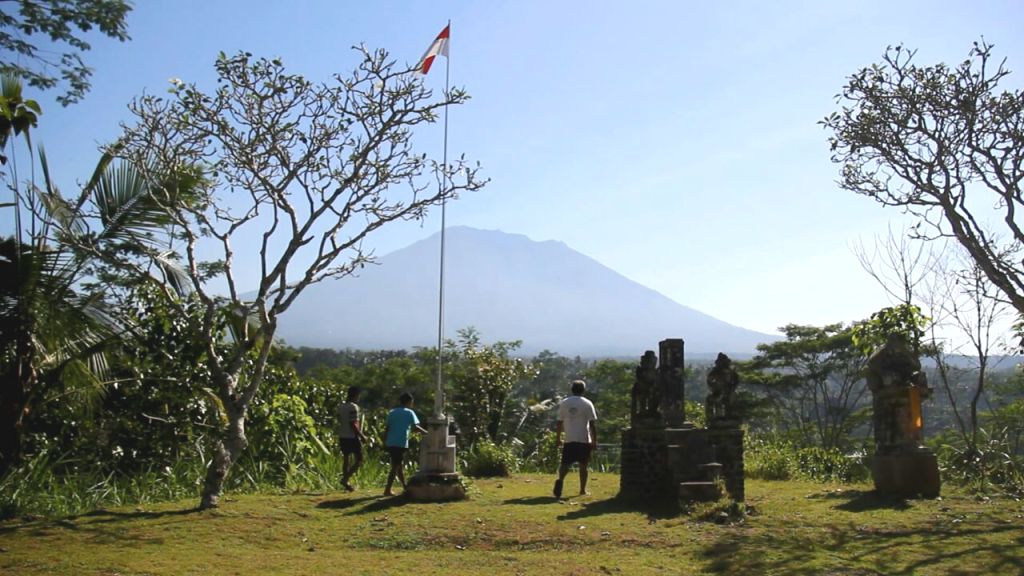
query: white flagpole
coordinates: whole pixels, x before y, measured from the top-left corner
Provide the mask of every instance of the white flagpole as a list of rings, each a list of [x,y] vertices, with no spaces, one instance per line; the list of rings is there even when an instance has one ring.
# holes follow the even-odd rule
[[[439,279],[438,333],[437,348],[438,352],[437,373],[437,388],[435,398],[434,412],[436,417],[441,418],[444,414],[443,361],[444,300],[445,250],[446,204],[446,197],[442,195],[441,219],[440,254]],[[449,177],[447,173],[448,115],[448,108],[447,104],[444,108],[443,174],[442,187],[447,186]],[[448,98],[449,86],[451,40],[450,19],[447,24],[448,36],[448,54],[445,55],[446,71],[445,98]],[[446,193],[446,190],[442,189],[442,193]]]

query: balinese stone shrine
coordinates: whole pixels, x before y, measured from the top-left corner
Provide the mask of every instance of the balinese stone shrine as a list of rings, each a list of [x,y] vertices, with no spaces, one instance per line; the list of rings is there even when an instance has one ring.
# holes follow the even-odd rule
[[[872,471],[876,491],[882,494],[900,497],[922,496],[932,498],[939,496],[941,485],[936,455],[922,444],[923,430],[922,399],[928,398],[933,392],[928,385],[917,354],[911,351],[906,339],[899,335],[891,335],[885,345],[876,350],[868,360],[867,382],[872,394],[875,449]]]
[[[668,339],[659,342],[659,353],[645,351],[636,370],[636,379],[632,390],[630,428],[623,431],[620,485],[620,497],[639,500],[657,499],[691,501],[715,500],[722,496],[720,487],[724,485],[726,492],[735,501],[744,501],[743,430],[733,402],[733,394],[739,379],[727,355],[720,353],[707,379],[709,391],[706,407],[706,428],[699,428],[686,420],[684,397],[684,340]]]

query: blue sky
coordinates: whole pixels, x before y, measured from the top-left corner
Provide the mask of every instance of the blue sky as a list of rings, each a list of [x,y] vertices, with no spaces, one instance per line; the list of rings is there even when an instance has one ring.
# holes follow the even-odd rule
[[[985,36],[1012,68],[1024,68],[1024,4],[1018,1],[710,2],[643,1],[631,2],[470,2],[212,1],[176,0],[172,2],[138,2],[127,23],[133,40],[123,44],[98,38],[86,60],[96,71],[86,101],[62,110],[48,94],[38,98],[45,109],[35,139],[43,144],[65,192],[89,175],[98,145],[116,138],[129,101],[144,92],[164,93],[171,77],[211,87],[213,61],[219,51],[281,57],[289,69],[317,81],[351,70],[357,62],[352,44],[387,49],[398,61],[415,62],[449,18],[452,22],[451,78],[473,96],[469,103],[451,112],[449,151],[481,161],[489,186],[448,206],[448,223],[524,234],[535,240],[559,240],[621,273],[688,306],[742,327],[768,332],[788,323],[820,324],[861,319],[888,303],[883,292],[860,268],[850,246],[900,224],[901,214],[837,188],[838,168],[830,162],[826,132],[816,123],[831,111],[846,76],[879,59],[888,44],[917,48],[919,64],[964,60],[973,41]],[[436,213],[423,223],[402,224],[382,231],[372,242],[381,255],[437,232],[441,221]],[[444,84],[443,60],[426,80],[440,91]],[[440,149],[440,131],[434,128],[421,135]],[[1024,73],[1009,78],[1019,88]]]

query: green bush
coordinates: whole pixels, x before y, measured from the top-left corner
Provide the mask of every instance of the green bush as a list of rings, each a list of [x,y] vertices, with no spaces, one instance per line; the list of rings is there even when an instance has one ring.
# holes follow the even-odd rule
[[[462,464],[463,473],[472,477],[506,477],[519,469],[519,460],[509,446],[498,446],[488,440],[480,440],[464,456]]]
[[[549,430],[542,433],[536,443],[536,450],[525,457],[520,468],[531,472],[552,473],[557,472],[560,461],[560,449],[556,442],[556,434]]]
[[[862,457],[846,454],[835,448],[827,449],[816,447],[798,449],[796,456],[796,468],[799,475],[808,479],[823,482],[841,482],[845,483],[865,481],[870,477],[870,472]]]
[[[1007,429],[992,433],[981,427],[977,446],[973,447],[966,446],[960,437],[948,434],[934,442],[935,449],[944,480],[958,484],[975,493],[1003,492],[1016,497],[1024,495],[1024,458],[1015,455],[1008,439]]]
[[[835,448],[807,447],[801,448],[789,441],[773,438],[754,438],[749,442],[745,452],[745,472],[748,478],[768,480],[785,480],[799,478],[822,482],[860,482],[870,478],[870,472],[863,454],[849,455]]]
[[[752,479],[773,480],[787,480],[792,478],[796,469],[795,456],[796,450],[791,443],[762,439],[752,439],[746,449],[744,469],[746,476]]]

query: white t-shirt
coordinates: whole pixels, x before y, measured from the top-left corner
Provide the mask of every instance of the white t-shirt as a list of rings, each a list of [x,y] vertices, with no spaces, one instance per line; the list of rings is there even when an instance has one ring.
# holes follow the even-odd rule
[[[361,425],[360,411],[358,405],[353,402],[343,402],[336,408],[336,414],[338,418],[339,428],[338,432],[340,438],[352,439],[356,438],[356,434],[352,428],[352,423],[357,422]]]
[[[558,409],[558,420],[562,422],[566,443],[572,442],[591,443],[589,422],[598,420],[594,404],[582,396],[573,395],[560,402]]]

